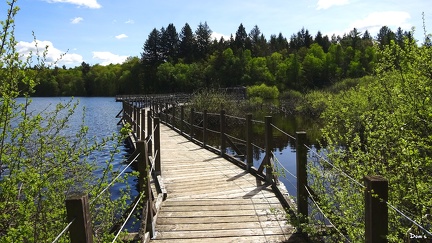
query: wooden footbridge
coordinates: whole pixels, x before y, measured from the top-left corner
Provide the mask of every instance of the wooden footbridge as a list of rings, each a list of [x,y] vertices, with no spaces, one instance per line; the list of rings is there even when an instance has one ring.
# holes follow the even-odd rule
[[[287,219],[288,209],[294,204],[290,198],[284,186],[278,183],[276,175],[264,164],[272,162],[269,158],[265,158],[262,168],[256,168],[225,153],[225,148],[219,149],[212,148],[204,142],[194,138],[193,129],[183,129],[183,125],[187,126],[183,110],[178,118],[178,122],[168,122],[167,107],[161,103],[149,105],[145,100],[129,102],[123,101],[123,122],[131,125],[133,131],[130,135],[132,147],[140,140],[147,140],[147,152],[152,169],[154,187],[151,193],[157,202],[157,195],[164,194],[163,201],[159,200],[153,210],[149,210],[150,217],[147,235],[148,240],[156,242],[202,242],[206,241],[219,242],[306,242],[302,235]],[[173,115],[171,121],[177,120]]]
[[[313,229],[315,237],[337,235],[340,242],[351,242],[342,225],[333,224],[334,216],[327,217],[318,204],[322,195],[317,195],[308,183],[307,166],[307,156],[311,148],[306,145],[306,132],[297,132],[295,138],[274,125],[270,116],[265,117],[265,121],[255,121],[250,114],[243,118],[226,115],[223,110],[218,113],[199,112],[190,107],[186,110],[182,104],[188,100],[184,95],[180,101],[170,94],[169,96],[123,96],[116,99],[123,103],[123,109],[118,115],[122,120],[118,123],[131,128],[127,139],[134,151],[128,160],[129,164],[109,185],[113,183],[132,163],[136,162],[139,174],[138,179],[139,194],[121,218],[125,220],[122,226],[116,224],[109,232],[117,232],[112,242],[119,240],[130,242],[309,242],[306,232],[292,224],[305,225]],[[321,158],[330,166],[364,192],[364,242],[385,242],[388,231],[388,205],[397,213],[401,211],[388,204],[388,183],[386,179],[379,176],[364,176],[364,186],[325,159]],[[89,212],[88,194],[80,194],[66,199],[67,225],[53,242],[57,241],[68,230],[71,243],[93,242],[92,221]],[[273,137],[274,131],[288,136],[295,145],[296,157],[296,170],[294,174],[285,169],[273,153]],[[278,177],[281,171],[290,173],[296,180],[296,201],[290,196]],[[130,217],[134,212],[139,217],[140,225],[139,232],[121,234]],[[318,225],[311,222],[314,216],[308,213],[311,207],[315,207],[327,220]],[[244,127],[244,132],[230,133],[229,126],[234,123]],[[419,224],[405,215],[400,214],[428,235],[432,236],[430,232]],[[265,156],[257,165],[253,159],[257,149]],[[256,126],[260,126],[259,130],[264,130],[264,137],[253,131]],[[109,188],[107,186],[93,201]]]

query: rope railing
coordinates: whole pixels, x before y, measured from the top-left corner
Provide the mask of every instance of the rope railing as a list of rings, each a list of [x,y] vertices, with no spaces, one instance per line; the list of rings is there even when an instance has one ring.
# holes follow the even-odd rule
[[[141,193],[140,197],[139,198],[135,204],[134,205],[124,222],[118,231],[114,238],[112,242],[115,242],[120,234],[124,228],[126,224],[135,210],[142,198],[144,194],[145,193]]]
[[[308,150],[320,159],[327,163],[329,165],[333,168],[337,170],[343,175],[351,181],[357,185],[362,188],[366,188],[366,187],[351,176],[349,175],[341,169],[329,161],[321,155],[319,154],[308,146],[306,145],[304,145]]]
[[[351,242],[339,229],[335,226],[329,218],[323,211],[318,204],[314,199],[314,198],[309,190],[307,186],[305,186],[305,190],[306,190],[309,196],[309,197],[314,204],[320,212],[326,219],[335,230],[344,238],[349,242]]]
[[[297,177],[287,169],[283,166],[283,165],[278,159],[274,153],[275,152],[272,152],[274,160],[277,162],[278,162],[279,166],[286,172],[294,178],[297,179]]]
[[[265,151],[265,149],[253,143],[252,142],[252,146],[259,149],[259,150],[264,151]]]
[[[297,139],[293,136],[285,132],[273,124],[271,124],[271,126],[281,133],[285,135],[294,140],[295,140]]]
[[[241,144],[246,144],[247,142],[245,140],[232,136],[228,134],[225,134],[227,137],[235,141],[236,141]]]
[[[59,234],[52,242],[52,243],[56,243],[60,238],[69,228],[75,220],[77,218],[75,218],[68,223],[68,224]]]
[[[104,192],[108,190],[111,185],[125,172],[140,155],[141,154],[137,154],[131,161],[116,177],[100,192],[90,203],[90,205],[94,205],[93,204]]]
[[[310,152],[314,154],[317,158],[323,161],[329,165],[333,168],[340,172],[340,174],[344,176],[357,185],[363,189],[367,187],[362,184],[349,175],[340,168],[336,166],[327,159],[325,158],[321,155],[316,152],[306,145],[303,145],[308,148]],[[415,225],[429,236],[432,236],[432,233],[429,231],[419,223],[408,216],[396,207],[391,204],[387,201],[385,201],[386,205],[394,211],[396,212]]]
[[[244,121],[246,121],[246,119],[245,118],[229,115],[225,114],[227,115],[224,115],[228,118],[236,119]]]
[[[402,216],[404,217],[412,223],[418,227],[424,232],[430,236],[432,236],[432,233],[426,229],[419,223],[409,217],[400,210],[398,209],[387,201],[384,202],[393,210],[398,213]]]
[[[252,120],[253,123],[261,124],[265,124],[265,122],[264,121],[256,120]]]

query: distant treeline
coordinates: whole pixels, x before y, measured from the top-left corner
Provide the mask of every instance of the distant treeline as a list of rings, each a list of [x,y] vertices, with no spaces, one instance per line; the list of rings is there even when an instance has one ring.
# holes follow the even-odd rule
[[[405,38],[413,39],[412,33],[398,28],[395,32],[384,25],[374,38],[368,31],[361,33],[355,28],[342,36],[334,35],[330,37],[319,32],[314,37],[304,28],[287,38],[280,33],[267,39],[256,25],[248,33],[241,23],[235,35],[226,40],[222,37],[218,40],[212,38],[212,32],[207,23],[200,23],[195,31],[186,23],[179,33],[173,23],[159,30],[154,28],[145,41],[140,57],[130,57],[122,64],[104,66],[98,65],[92,66],[84,62],[79,66],[72,68],[35,68],[28,71],[37,73],[38,84],[34,96],[111,96],[120,94],[183,92],[192,92],[197,89],[255,85],[263,83],[270,86],[276,86],[280,91],[287,90],[305,91],[323,88],[343,79],[361,77],[372,73],[377,59],[377,49],[383,47],[393,41],[403,48]]]

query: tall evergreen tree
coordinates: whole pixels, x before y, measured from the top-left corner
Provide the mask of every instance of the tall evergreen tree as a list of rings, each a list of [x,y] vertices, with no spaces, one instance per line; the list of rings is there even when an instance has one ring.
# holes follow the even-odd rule
[[[194,61],[194,57],[195,49],[194,51],[196,41],[195,36],[191,28],[187,22],[184,27],[182,29],[179,36],[180,40],[179,47],[179,53],[178,51],[179,58],[182,58],[185,63],[191,63]]]
[[[162,57],[161,38],[161,34],[155,27],[149,35],[143,47],[143,51],[141,54],[141,59],[144,64],[151,65],[156,65],[162,62]]]
[[[237,51],[239,50],[241,51],[245,49],[246,47],[246,41],[248,37],[247,33],[243,25],[244,24],[240,24],[237,31],[235,35],[235,47]]]
[[[210,55],[211,49],[211,45],[212,41],[211,39],[212,31],[208,25],[207,26],[207,22],[204,22],[204,24],[202,23],[199,24],[197,29],[195,33],[196,35],[196,46],[197,56],[201,59],[203,59]]]
[[[251,42],[251,52],[253,57],[259,56],[260,51],[260,47],[259,43],[261,34],[261,32],[257,25],[255,25],[252,29],[249,34],[249,38]]]
[[[174,25],[172,23],[168,25],[166,29],[162,28],[161,31],[161,42],[160,40],[161,49],[162,53],[161,54],[163,60],[166,61],[177,62],[178,56],[179,40],[179,36]]]
[[[398,27],[398,28],[395,34],[396,43],[400,46],[403,47],[404,45],[404,35],[403,31],[401,27]]]
[[[314,43],[316,43],[322,47],[325,53],[326,52],[327,52],[331,44],[329,39],[327,35],[326,36],[322,36],[322,33],[319,31],[318,31],[314,41]]]
[[[381,27],[377,35],[376,39],[378,42],[380,47],[383,48],[385,46],[390,44],[391,40],[395,40],[395,35],[393,31],[388,27],[386,26],[382,26],[384,27]]]

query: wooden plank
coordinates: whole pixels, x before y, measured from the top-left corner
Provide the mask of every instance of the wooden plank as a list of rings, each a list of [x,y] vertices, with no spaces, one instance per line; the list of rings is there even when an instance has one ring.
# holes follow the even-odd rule
[[[165,213],[166,212],[184,212],[205,211],[233,211],[254,210],[268,210],[266,209],[273,210],[271,209],[281,208],[280,204],[275,204],[271,205],[267,204],[252,204],[252,203],[248,205],[242,204],[244,205],[216,205],[190,206],[192,205],[184,206],[168,207],[164,208]]]
[[[268,200],[264,199],[259,199],[247,200],[237,199],[215,200],[199,199],[195,200],[171,200],[167,201],[164,203],[164,207],[179,206],[177,205],[183,206],[192,205],[190,206],[209,205],[248,205],[252,203],[257,204],[279,204],[279,200],[277,198],[273,197]]]
[[[253,215],[253,216],[249,215],[241,216],[242,215],[234,216],[212,217],[208,216],[200,217],[158,217],[158,228],[160,225],[179,224],[198,224],[221,223],[235,223],[265,221],[278,221],[285,222],[286,219],[285,214],[274,214],[270,215],[266,215],[260,216]]]
[[[168,195],[157,215],[156,236],[152,241],[163,242],[201,242],[205,241],[220,242],[290,242],[296,229],[287,223],[286,214],[279,200],[269,185],[218,155],[206,150],[195,144],[187,141],[184,137],[174,132],[162,124],[161,128],[162,172],[164,184]],[[291,242],[302,242],[297,240]]]
[[[206,211],[184,212],[169,212],[162,210],[159,212],[159,216],[157,217],[204,217],[202,216],[210,217],[214,217],[235,216],[262,216],[273,215],[273,214],[272,210],[268,209],[270,210],[250,210],[228,211],[219,210],[211,211]]]
[[[282,235],[287,234],[294,233],[294,229],[293,232],[287,231],[283,231],[278,227],[268,227],[270,228],[248,229],[241,229],[221,230],[205,231],[207,230],[202,231],[198,230],[176,231],[158,232],[158,237],[168,239],[190,239],[197,238],[228,237],[251,236],[273,235]]]
[[[285,232],[290,232],[295,230],[293,226],[286,225],[286,223],[282,223],[277,221],[266,221],[264,222],[232,222],[212,223],[190,224],[181,224],[159,225],[158,230],[163,232],[170,231],[188,231],[192,230],[197,231],[207,231],[220,230],[241,229],[254,229],[271,228],[275,228],[279,227]]]
[[[256,243],[260,243],[265,242],[269,243],[284,242],[307,242],[305,241],[290,241],[289,238],[293,236],[289,235],[287,236],[279,235],[273,235],[271,236],[248,236],[247,238],[243,236],[241,237],[236,236],[232,237],[220,237],[214,238],[216,237],[210,238],[211,237],[206,238],[186,239],[175,239],[175,243],[198,243],[196,242],[202,243],[203,241],[215,243],[245,242]],[[162,243],[172,243],[173,239],[162,240],[156,239],[155,238],[155,242]]]

